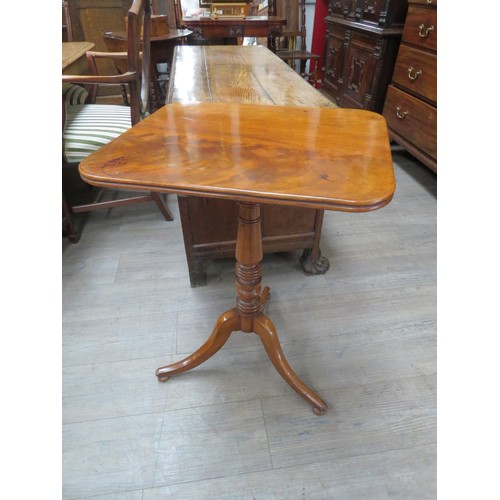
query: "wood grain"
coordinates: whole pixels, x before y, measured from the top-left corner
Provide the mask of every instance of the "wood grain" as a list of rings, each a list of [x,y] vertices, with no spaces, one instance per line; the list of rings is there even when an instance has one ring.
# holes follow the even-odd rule
[[[241,201],[262,202],[331,210],[361,212],[375,210],[389,204],[395,189],[395,184],[386,123],[380,115],[368,111],[335,109],[217,103],[200,103],[189,105],[173,104],[165,106],[83,161],[78,167],[83,179],[93,185],[203,196]],[[284,136],[277,137],[272,131],[285,129],[290,122],[295,126]]]

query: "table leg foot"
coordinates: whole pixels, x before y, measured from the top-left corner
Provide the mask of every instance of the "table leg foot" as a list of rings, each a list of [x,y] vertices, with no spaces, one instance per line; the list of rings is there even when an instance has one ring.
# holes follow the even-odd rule
[[[239,329],[240,325],[240,318],[236,309],[231,309],[220,316],[211,335],[205,343],[196,351],[185,359],[167,366],[161,367],[156,370],[156,376],[160,382],[165,382],[173,375],[187,371],[203,363],[215,354],[226,342],[232,332]]]
[[[329,269],[330,265],[328,258],[321,255],[321,251],[318,249],[316,253],[311,249],[304,249],[303,253],[299,260],[303,270],[304,274],[311,276],[316,275],[326,274]]]
[[[259,336],[271,361],[284,380],[302,397],[312,406],[315,414],[320,415],[325,413],[328,405],[304,384],[295,373],[288,363],[281,348],[276,329],[272,321],[263,314],[254,318],[254,330]]]
[[[326,414],[327,408],[326,402],[324,406],[325,407],[318,407],[314,406],[312,407],[313,413],[314,413],[319,416]]]

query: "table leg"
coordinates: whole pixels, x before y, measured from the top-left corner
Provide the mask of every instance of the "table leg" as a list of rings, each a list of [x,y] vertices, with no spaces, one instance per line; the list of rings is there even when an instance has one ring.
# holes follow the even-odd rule
[[[256,203],[239,202],[239,220],[236,247],[236,264],[235,268],[237,297],[236,307],[222,314],[219,318],[209,339],[195,352],[181,361],[156,369],[156,375],[160,381],[165,382],[170,376],[192,369],[210,358],[225,344],[232,332],[238,330],[248,333],[255,333],[259,336],[270,359],[277,370],[288,384],[313,407],[313,411],[317,414],[323,414],[327,409],[327,404],[305,385],[294,372],[288,363],[281,348],[276,329],[273,323],[262,311],[270,293],[269,286],[261,290],[263,252],[262,245],[260,204]]]
[[[185,359],[173,364],[156,369],[156,375],[161,382],[165,382],[173,375],[187,371],[203,363],[215,354],[226,342],[233,331],[239,330],[239,316],[235,308],[228,311],[220,316],[209,339],[196,351]]]
[[[327,408],[327,404],[322,400],[303,383],[292,369],[287,361],[281,348],[276,329],[272,321],[266,315],[262,315],[254,319],[254,327],[262,342],[268,355],[276,369],[287,383],[301,396],[313,406],[314,413],[320,415],[326,412]]]

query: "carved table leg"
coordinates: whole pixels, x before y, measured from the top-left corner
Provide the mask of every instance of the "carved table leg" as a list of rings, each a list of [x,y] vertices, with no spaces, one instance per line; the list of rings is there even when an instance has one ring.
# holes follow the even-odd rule
[[[157,369],[156,375],[160,381],[165,382],[170,376],[192,369],[210,358],[224,345],[233,331],[240,330],[247,333],[254,333],[258,334],[272,363],[288,384],[313,407],[313,411],[319,415],[326,411],[327,405],[299,379],[288,363],[281,348],[274,324],[262,311],[270,293],[269,286],[261,290],[263,252],[262,246],[260,204],[239,202],[239,220],[236,247],[236,285],[237,295],[236,308],[228,311],[220,316],[209,339],[195,352],[183,360]]]
[[[219,318],[215,326],[212,334],[206,342],[196,351],[185,359],[167,366],[156,369],[156,375],[161,382],[165,382],[173,375],[187,371],[203,363],[215,354],[226,342],[233,331],[239,330],[239,316],[235,308],[222,314]]]
[[[276,329],[272,321],[267,316],[263,315],[254,319],[254,327],[262,342],[270,359],[277,370],[287,383],[301,396],[309,403],[313,406],[314,413],[320,415],[326,412],[327,408],[327,404],[305,385],[298,377],[288,363],[281,348]]]
[[[300,259],[300,263],[305,274],[308,275],[313,275],[324,274],[329,270],[330,264],[327,258],[322,256],[319,246],[324,214],[324,210],[316,210],[314,236],[312,248],[305,249]]]

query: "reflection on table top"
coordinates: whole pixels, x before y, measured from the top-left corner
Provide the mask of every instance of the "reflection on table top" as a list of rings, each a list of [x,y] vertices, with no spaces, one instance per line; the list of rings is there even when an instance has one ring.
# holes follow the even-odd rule
[[[128,188],[253,202],[272,203],[340,211],[365,212],[384,207],[393,197],[395,182],[386,122],[381,115],[363,110],[274,106],[220,103],[199,103],[186,105],[176,104],[166,105],[80,163],[80,172],[84,180],[97,186]]]

